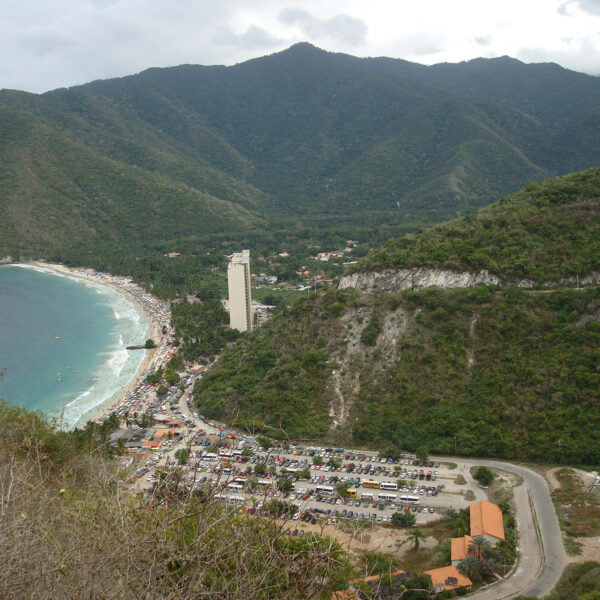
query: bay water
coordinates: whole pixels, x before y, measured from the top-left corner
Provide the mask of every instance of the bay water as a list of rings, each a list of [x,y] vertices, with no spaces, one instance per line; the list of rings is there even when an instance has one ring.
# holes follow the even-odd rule
[[[112,288],[82,279],[62,275],[53,271],[28,265],[0,265],[0,398],[31,410],[40,410],[48,416],[57,418],[61,426],[67,428],[84,423],[99,414],[132,379],[146,350],[127,351],[125,346],[143,344],[148,324],[148,317],[129,300]]]

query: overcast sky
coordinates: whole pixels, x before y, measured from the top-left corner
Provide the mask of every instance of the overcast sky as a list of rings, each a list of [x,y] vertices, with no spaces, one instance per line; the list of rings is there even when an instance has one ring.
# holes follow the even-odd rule
[[[153,66],[171,66],[181,64],[233,64],[282,50],[299,41],[307,41],[323,49],[361,56],[389,56],[426,64],[508,55],[526,62],[555,62],[567,68],[600,76],[600,0],[360,0],[11,0],[0,0],[0,87],[38,92],[100,79],[132,74]]]

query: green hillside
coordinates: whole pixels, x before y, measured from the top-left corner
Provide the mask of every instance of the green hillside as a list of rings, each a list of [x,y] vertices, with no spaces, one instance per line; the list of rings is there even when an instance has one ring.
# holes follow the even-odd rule
[[[431,451],[527,460],[598,464],[600,457],[600,433],[596,427],[600,414],[596,393],[600,386],[600,291],[596,286],[577,290],[574,284],[563,289],[535,291],[509,286],[451,290],[432,288],[416,291],[364,294],[353,289],[331,290],[302,298],[288,308],[280,307],[271,321],[224,352],[218,364],[194,389],[200,412],[280,436],[327,439],[333,443],[414,450],[425,445]],[[598,257],[598,169],[535,185],[470,218],[425,231],[399,247],[415,266],[435,248],[439,255],[431,264],[467,268],[462,248],[471,248],[486,258],[477,268],[490,267],[495,246],[506,264],[524,265],[523,272],[504,268],[500,273],[548,278],[570,275],[576,263],[583,273],[596,268]],[[502,251],[505,236],[506,247],[527,257],[520,262]]]
[[[4,141],[0,148],[0,210],[4,216],[0,223],[0,252],[17,255],[27,251],[47,256],[57,248],[82,242],[123,248],[148,245],[160,240],[234,229],[242,230],[259,223],[258,219],[241,207],[199,191],[161,174],[114,161],[72,138],[67,132],[42,119],[32,118],[25,113],[0,106],[0,125]]]
[[[600,167],[531,185],[523,190],[466,217],[403,238],[391,240],[382,248],[374,251],[354,266],[354,271],[379,271],[384,269],[423,266],[446,268],[458,271],[477,271],[484,269],[510,280],[525,278],[541,282],[586,276],[600,270]]]
[[[600,164],[600,148],[594,138],[600,116],[600,80],[551,65],[528,65],[506,58],[430,67],[389,59],[364,59],[326,52],[302,43],[282,52],[229,67],[184,66],[149,70],[135,75],[37,95],[5,90],[0,92],[0,107],[4,115],[18,113],[20,126],[10,125],[12,142],[3,149],[4,168],[2,201],[29,178],[37,181],[21,214],[44,214],[47,208],[42,189],[56,190],[72,199],[86,215],[75,237],[83,244],[96,242],[93,233],[100,224],[86,213],[93,212],[90,184],[101,198],[118,193],[108,182],[127,173],[131,184],[140,177],[186,194],[226,202],[232,211],[241,206],[239,221],[264,222],[263,232],[299,227],[309,229],[311,240],[334,222],[343,222],[349,237],[366,241],[369,229],[382,227],[397,236],[419,223],[431,223],[466,214],[530,183],[551,176]],[[33,218],[19,228],[11,227],[0,243],[0,254],[20,249],[40,252],[69,243],[74,227],[73,220],[55,221],[51,235]],[[33,140],[27,131],[42,125],[55,133],[51,146],[39,149],[45,160],[21,160]],[[135,229],[141,204],[134,205],[129,215],[107,211],[106,230]],[[228,215],[213,220],[210,228],[238,238],[244,230]],[[83,165],[65,167],[60,162],[76,143]],[[105,174],[86,182],[92,155]],[[177,223],[184,229],[196,222],[183,210]],[[199,227],[194,243],[206,246],[205,228]],[[138,246],[149,236],[139,233]]]

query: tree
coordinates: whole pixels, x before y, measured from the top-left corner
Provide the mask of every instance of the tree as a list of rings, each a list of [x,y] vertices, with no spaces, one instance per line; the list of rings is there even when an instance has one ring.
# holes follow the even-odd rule
[[[402,511],[393,513],[392,518],[392,522],[403,527],[413,526],[416,521],[416,515],[410,511]]]
[[[282,492],[286,494],[290,492],[293,488],[293,484],[291,480],[286,478],[280,478],[277,482],[277,488]]]
[[[473,475],[474,479],[478,481],[482,486],[487,487],[489,486],[495,477],[494,473],[486,466],[480,466],[474,471]]]
[[[150,338],[146,340],[144,347],[147,349],[152,349],[156,347],[156,345],[154,341]]]
[[[336,469],[340,467],[341,467],[341,463],[333,458],[332,458],[328,461],[327,465],[332,468]]]
[[[415,550],[418,550],[420,546],[420,542],[424,540],[425,540],[426,537],[418,528],[413,530],[408,534],[408,538],[414,542],[414,546]]]
[[[160,397],[167,395],[168,389],[165,385],[161,385],[157,390],[157,395]]]
[[[379,458],[390,458],[397,459],[401,457],[401,450],[397,446],[393,444],[389,444],[379,451]]]
[[[183,449],[178,449],[175,453],[175,458],[180,466],[185,465],[189,457],[189,450],[185,448],[181,448]]]
[[[323,457],[319,456],[314,456],[312,460],[313,460],[313,464],[318,465],[324,464],[323,463]]]
[[[176,385],[180,380],[180,378],[178,374],[173,369],[169,368],[167,368],[165,375],[165,380],[171,385]]]
[[[254,468],[254,472],[259,476],[266,475],[267,471],[267,467],[266,464],[261,462],[261,463],[256,464]]]
[[[468,577],[473,581],[481,580],[483,573],[483,565],[478,559],[473,556],[468,556],[458,562],[457,567],[460,573]]]
[[[423,572],[417,572],[402,580],[402,591],[398,597],[399,599],[406,600],[429,600],[433,594],[433,586],[431,577]]]
[[[415,452],[415,454],[416,458],[424,462],[428,461],[428,456],[429,450],[426,446],[422,446],[418,448],[417,448]]]
[[[296,471],[295,475],[299,478],[306,479],[310,479],[311,475],[310,474],[310,469],[306,468],[302,470]]]
[[[268,438],[264,436],[258,436],[257,438],[257,442],[258,442],[260,446],[266,449],[270,449],[273,445],[272,441]]]
[[[336,485],[335,489],[337,494],[342,498],[347,498],[348,494],[348,490],[349,486],[347,482],[341,482]]]
[[[468,553],[476,558],[481,561],[488,556],[491,549],[490,542],[482,535],[474,537],[468,546]]]

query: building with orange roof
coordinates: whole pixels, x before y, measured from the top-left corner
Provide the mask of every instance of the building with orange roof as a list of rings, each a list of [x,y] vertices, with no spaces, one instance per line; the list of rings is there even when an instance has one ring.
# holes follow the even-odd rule
[[[470,505],[470,532],[472,537],[483,536],[490,544],[494,545],[505,538],[502,512],[499,506],[484,500]]]
[[[355,599],[360,600],[389,600],[396,597],[403,590],[403,580],[410,575],[401,569],[390,574],[390,579],[386,579],[384,584],[381,575],[374,575],[350,581],[349,584],[349,590],[344,590],[350,596],[332,596],[337,600]],[[364,587],[365,583],[369,588]]]
[[[160,449],[161,447],[161,442],[159,441],[144,441],[142,444],[142,449],[149,449],[155,451]]]
[[[473,540],[472,536],[466,535],[465,536],[451,539],[451,559],[452,565],[456,565],[461,560],[465,559],[469,554],[469,546]]]
[[[170,436],[178,436],[180,433],[176,430],[164,428],[158,428],[154,433],[153,438],[167,438]]]
[[[425,571],[425,573],[431,577],[432,582],[435,593],[440,593],[446,590],[455,590],[459,588],[465,588],[469,589],[472,585],[472,581],[467,577],[459,572],[456,566],[452,565],[446,567]]]

